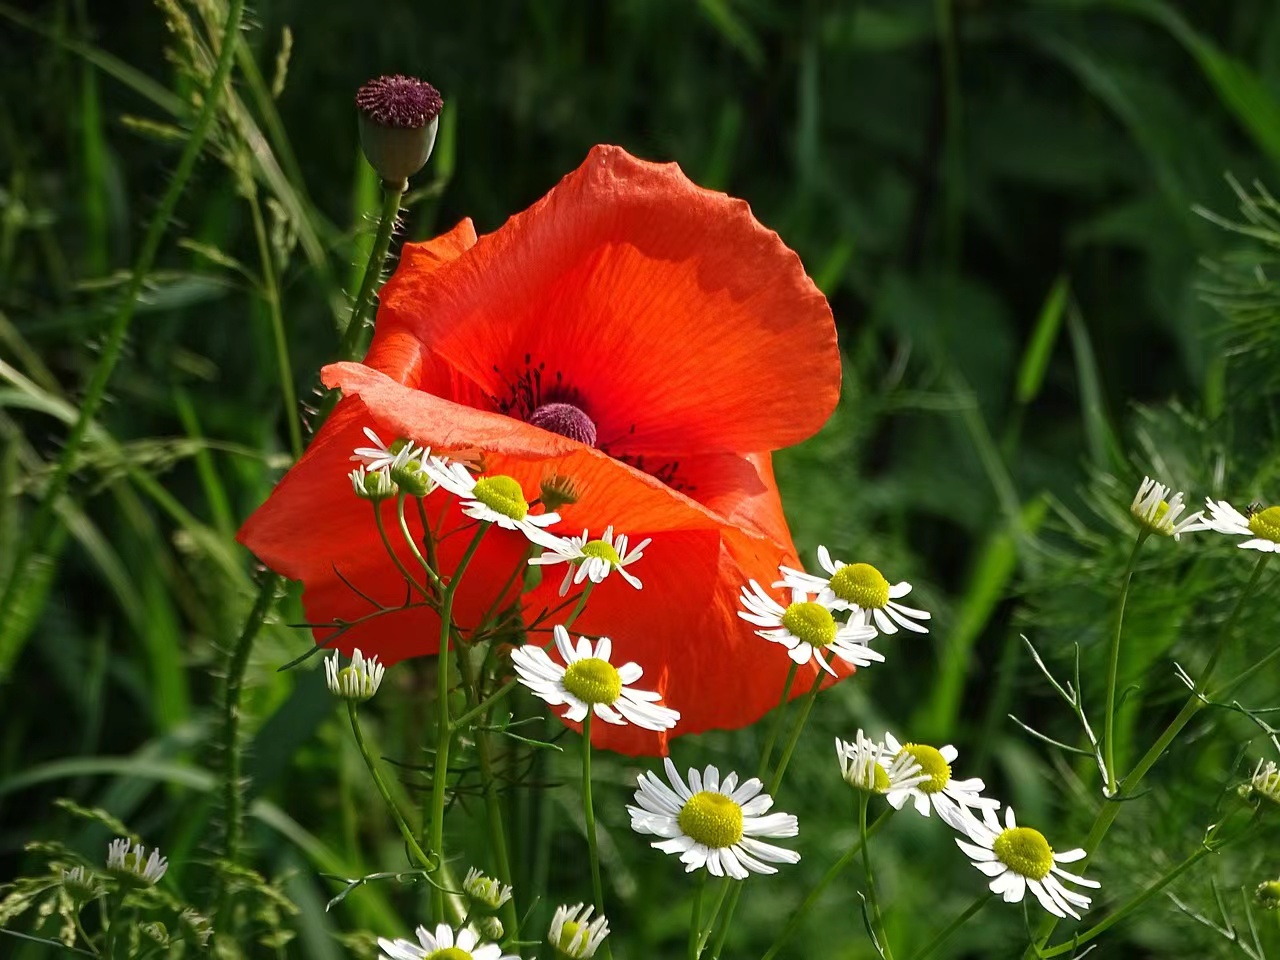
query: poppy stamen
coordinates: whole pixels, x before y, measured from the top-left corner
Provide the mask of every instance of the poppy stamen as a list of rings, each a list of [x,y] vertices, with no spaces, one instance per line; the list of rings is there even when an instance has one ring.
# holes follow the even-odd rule
[[[561,402],[543,403],[531,412],[527,420],[530,424],[585,444],[594,447],[597,439],[597,429],[595,424],[583,410],[573,404]]]

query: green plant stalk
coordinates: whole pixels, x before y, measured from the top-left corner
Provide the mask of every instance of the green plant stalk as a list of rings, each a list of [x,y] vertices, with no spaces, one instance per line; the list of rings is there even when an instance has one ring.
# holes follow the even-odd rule
[[[433,562],[428,558],[435,553],[433,549],[428,549],[428,556],[424,556],[410,530],[407,521],[404,507],[406,494],[402,491],[397,494],[396,505],[397,519],[401,533],[414,556],[425,573],[432,589],[439,593],[443,591],[443,584],[438,575]],[[430,528],[424,524],[424,543],[433,544],[434,540]],[[415,498],[418,502],[421,510],[421,498]]]
[[[604,916],[603,888],[600,869],[591,780],[591,738],[592,710],[590,706],[583,721],[582,738],[582,781],[583,807],[594,902],[597,916]],[[607,940],[601,944],[603,956],[607,958],[611,957],[611,950]],[[691,931],[691,940],[696,935]]]
[[[867,902],[872,930],[876,939],[883,960],[892,960],[892,953],[881,917],[870,855],[867,815],[869,804],[869,793],[859,791],[859,829]]]
[[[33,554],[43,553],[56,521],[55,505],[65,491],[89,429],[103,401],[109,381],[117,365],[148,273],[151,269],[176,208],[217,114],[229,78],[245,0],[229,0],[227,17],[221,36],[220,53],[199,113],[179,159],[175,172],[147,229],[127,286],[103,341],[101,352],[79,406],[79,414],[63,445],[62,452],[42,494],[30,526],[17,547],[0,598],[0,610],[10,610],[17,595],[25,589],[33,572],[42,566],[29,561]],[[30,631],[15,633],[0,631],[0,682],[5,681]]]
[[[376,234],[360,287],[353,305],[350,319],[341,339],[339,352],[342,357],[351,356],[358,350],[364,329],[363,322],[365,313],[371,303],[390,245],[401,202],[409,184],[406,180],[395,184],[383,182],[383,202]]]
[[[782,693],[761,754],[757,775],[761,779],[767,776],[770,761],[772,757],[772,752],[784,720],[790,692],[798,670],[798,664],[792,660],[782,689]]]
[[[782,932],[764,955],[762,960],[772,960],[798,928],[803,920],[829,885],[837,879],[861,851],[864,843],[860,832],[859,839],[829,868],[817,884],[811,889],[802,902],[789,919]],[[870,838],[885,824],[895,811],[893,807],[889,807],[874,820],[866,830],[866,837]]]
[[[378,791],[396,823],[407,846],[424,869],[432,870],[432,859],[422,850],[412,829],[391,794],[365,742],[359,722],[356,701],[349,700],[347,704],[350,721],[355,741]]]
[[[700,935],[703,900],[706,883],[706,872],[701,870],[695,889],[694,899],[692,907],[688,940],[688,960],[698,960],[701,941]]]
[[[988,891],[976,898],[968,907],[941,930],[919,951],[911,956],[910,960],[924,960],[931,955],[959,929],[992,900],[995,895]]]
[[[301,457],[304,446],[292,371],[275,267],[258,196],[257,187],[251,181],[246,192],[251,211],[254,232],[262,271],[261,284],[263,297],[266,302],[270,316],[283,404],[290,438],[291,451],[295,460]]]
[[[463,555],[443,595],[440,614],[441,626],[437,666],[437,740],[432,781],[429,849],[438,858],[437,869],[434,873],[438,875],[444,863],[443,842],[443,827],[449,756],[453,731],[449,714],[449,646],[452,629],[452,608],[457,589],[464,573],[489,526],[490,522],[482,522]],[[432,891],[433,915],[437,922],[446,922],[444,906],[444,892],[436,875]]]
[[[731,878],[725,877],[719,885],[719,891],[711,908],[709,921],[704,924],[699,936],[697,949],[700,956],[711,935],[715,918],[718,914],[729,890],[735,883]]]
[[[1117,795],[1101,807],[1083,845],[1087,855],[1078,868],[1082,871],[1104,838],[1117,817],[1123,805],[1120,801],[1134,793],[1144,777],[1159,760],[1177,736],[1205,704],[1203,698],[1205,690],[1232,634],[1234,626],[1245,603],[1258,583],[1271,553],[1262,553],[1249,580],[1244,587],[1220,633],[1206,666],[1190,695],[1179,712],[1122,782]],[[1051,915],[1046,915],[1024,955],[1024,960],[1035,960],[1059,921]]]
[[[430,593],[422,584],[418,582],[392,545],[382,517],[381,501],[371,501],[376,527],[380,538],[390,558],[410,587],[425,598],[430,598]]]
[[[1104,717],[1103,746],[1104,763],[1107,773],[1106,793],[1108,797],[1115,795],[1118,782],[1114,756],[1115,699],[1124,615],[1128,595],[1139,552],[1148,535],[1148,531],[1144,527],[1138,534],[1128,560],[1123,576],[1118,600],[1110,646]]]

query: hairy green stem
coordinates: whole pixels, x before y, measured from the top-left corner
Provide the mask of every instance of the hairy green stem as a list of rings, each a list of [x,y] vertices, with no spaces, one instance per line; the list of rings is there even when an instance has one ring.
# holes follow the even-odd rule
[[[430,871],[433,867],[433,861],[421,848],[412,829],[391,794],[376,764],[375,759],[369,751],[360,727],[356,702],[350,699],[347,704],[349,717],[355,741],[378,791],[395,821],[404,841],[421,867]]]
[[[867,905],[873,934],[876,939],[879,951],[883,960],[892,960],[892,951],[882,922],[870,854],[867,815],[869,804],[869,793],[859,791],[859,832],[866,890]]]
[[[1122,579],[1110,646],[1104,717],[1103,742],[1103,753],[1107,779],[1105,786],[1107,796],[1113,796],[1117,790],[1118,779],[1114,757],[1115,699],[1124,615],[1128,595],[1139,552],[1148,535],[1145,527],[1138,534],[1128,560]]]
[[[591,740],[592,710],[590,706],[583,721],[582,738],[582,787],[584,816],[594,901],[597,916],[605,916],[602,879],[600,870],[596,824],[592,795],[591,772]],[[602,944],[602,955],[608,959],[611,955],[610,946],[607,941]]]
[[[449,714],[449,648],[452,629],[452,609],[456,593],[464,573],[491,523],[482,522],[451,577],[443,595],[440,614],[441,624],[437,665],[437,739],[432,780],[429,849],[438,858],[437,875],[444,864],[443,841],[443,827],[449,756],[453,731]],[[437,877],[432,889],[433,915],[437,922],[446,922],[444,908],[444,892]]]
[[[102,342],[100,355],[79,405],[78,416],[64,442],[61,453],[42,494],[31,522],[15,549],[0,597],[0,610],[11,610],[16,600],[43,566],[30,560],[46,551],[56,520],[56,505],[67,487],[91,425],[105,397],[106,388],[122,354],[124,344],[147,277],[169,226],[174,222],[174,212],[212,127],[229,80],[245,0],[229,0],[227,16],[220,39],[219,55],[207,89],[203,93],[202,106],[181,153],[175,172],[148,226],[128,283]],[[0,630],[0,681],[5,681],[30,631]]]
[[[968,907],[941,930],[919,951],[911,956],[910,960],[924,960],[931,955],[959,929],[990,902],[995,895],[988,891],[977,897]]]
[[[408,526],[404,507],[406,496],[405,492],[401,491],[397,494],[396,507],[398,524],[402,534],[412,553],[425,573],[432,589],[439,593],[443,591],[443,585],[436,570],[433,561],[428,557],[435,551],[429,550],[428,555],[424,556]],[[430,544],[434,541],[430,528],[426,526],[424,519],[424,544]],[[421,510],[421,498],[415,498],[418,502]]]
[[[364,328],[364,314],[370,305],[388,253],[402,198],[408,186],[407,180],[394,184],[383,181],[383,203],[374,242],[357,295],[353,304],[351,315],[340,342],[339,354],[343,356],[353,355],[359,348]]]

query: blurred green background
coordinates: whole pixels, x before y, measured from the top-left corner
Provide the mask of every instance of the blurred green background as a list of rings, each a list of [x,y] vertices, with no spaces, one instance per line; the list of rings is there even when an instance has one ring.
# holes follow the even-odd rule
[[[680,165],[694,181],[740,196],[797,251],[834,306],[847,362],[843,405],[821,436],[778,458],[785,501],[805,557],[821,542],[915,584],[917,604],[935,612],[931,635],[892,641],[888,663],[823,696],[778,806],[800,816],[803,863],[781,879],[751,882],[727,955],[759,956],[802,894],[853,838],[855,802],[836,774],[830,739],[859,728],[959,746],[958,775],[981,777],[1061,848],[1077,846],[1099,800],[1091,770],[1020,731],[1007,713],[1074,744],[1079,733],[1032,666],[1020,633],[1066,678],[1078,642],[1087,703],[1100,704],[1102,644],[1132,536],[1124,509],[1144,472],[1200,496],[1272,502],[1280,469],[1280,293],[1271,282],[1280,236],[1259,191],[1280,183],[1280,6],[1272,0],[1173,3],[1154,0],[629,0],[625,2],[329,3],[259,0],[245,22],[230,95],[168,231],[104,408],[62,507],[56,560],[39,596],[4,612],[0,686],[0,881],[31,867],[22,844],[56,836],[96,856],[107,835],[53,808],[57,796],[110,810],[170,855],[170,883],[194,887],[219,830],[214,751],[218,676],[253,595],[255,571],[232,535],[291,461],[271,298],[282,305],[292,386],[309,403],[371,243],[379,187],[358,151],[353,92],[369,76],[404,71],[432,81],[447,100],[437,149],[409,199],[404,238],[424,238],[470,215],[483,233],[535,200],[600,141]],[[0,11],[0,570],[45,478],[209,73],[226,0],[53,0]],[[300,907],[288,955],[332,959],[361,948],[336,932],[400,933],[414,921],[420,890],[366,886],[326,914],[334,874],[352,877],[404,863],[337,708],[314,669],[275,672],[308,645],[292,593],[253,651],[244,710],[253,863]],[[1147,548],[1130,599],[1120,749],[1131,763],[1186,696],[1171,664],[1194,670],[1250,567],[1230,545],[1203,538]],[[1269,754],[1258,723],[1237,712],[1208,711],[1125,814],[1091,871],[1104,883],[1099,912],[1193,849],[1254,757]],[[607,762],[597,798],[619,958],[678,954],[692,890],[675,863],[629,834],[624,807],[637,765]],[[876,845],[890,932],[903,956],[982,888],[939,824],[902,815]],[[566,785],[512,808],[542,911],[588,896],[576,788]],[[1102,941],[1094,957],[1236,957],[1241,949],[1162,898]],[[428,663],[397,668],[366,722],[384,754],[415,764],[433,682]],[[852,876],[835,886],[784,956],[871,957]],[[1261,844],[1213,860],[1174,889],[1185,905],[1213,916],[1216,884],[1241,922],[1240,890],[1280,873],[1280,860]],[[956,957],[1016,957],[1026,939],[1021,911],[991,907],[942,953]],[[1276,644],[1275,573],[1244,617],[1230,665],[1238,671]],[[678,763],[753,764],[758,731],[677,741]],[[1238,693],[1251,708],[1276,707],[1274,671]],[[546,782],[574,781],[572,751],[538,771]],[[42,957],[44,948],[0,940],[0,956]],[[1206,215],[1253,223],[1251,234],[1226,229]]]

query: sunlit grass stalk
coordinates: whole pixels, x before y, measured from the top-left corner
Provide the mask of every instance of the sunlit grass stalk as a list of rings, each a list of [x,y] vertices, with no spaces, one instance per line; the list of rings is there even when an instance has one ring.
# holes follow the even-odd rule
[[[1123,805],[1120,801],[1132,796],[1143,779],[1193,717],[1206,705],[1204,693],[1232,635],[1234,627],[1247,600],[1253,593],[1272,554],[1264,552],[1259,558],[1250,577],[1223,626],[1205,667],[1182,708],[1120,784],[1116,795],[1101,807],[1082,846],[1086,853],[1078,868],[1081,872],[1099,846],[1117,817]],[[1057,926],[1058,918],[1046,914],[1024,956],[1024,960],[1034,960]]]
[[[1105,703],[1103,738],[1103,753],[1107,779],[1105,786],[1107,795],[1112,796],[1116,791],[1118,778],[1114,757],[1115,713],[1115,697],[1125,609],[1128,595],[1139,552],[1148,535],[1148,531],[1144,528],[1138,534],[1131,552],[1122,578],[1110,646]]]
[[[40,565],[29,562],[32,555],[44,553],[56,519],[56,504],[65,491],[91,425],[105,397],[106,388],[117,365],[145,283],[169,226],[173,223],[176,206],[185,189],[217,115],[231,71],[245,0],[229,0],[227,17],[221,34],[219,55],[201,107],[173,174],[147,229],[127,285],[104,338],[100,354],[79,405],[79,413],[65,441],[53,471],[48,480],[25,536],[19,542],[0,597],[0,610],[10,610]],[[6,678],[29,631],[0,630],[0,680]]]
[[[458,586],[490,523],[482,521],[451,577],[442,597],[440,614],[441,624],[437,665],[437,741],[433,768],[428,848],[437,859],[437,875],[444,862],[443,843],[443,827],[449,759],[453,731],[449,710],[449,646],[453,628],[452,609]],[[437,922],[447,922],[444,909],[444,892],[438,881],[432,890],[433,915]]]
[[[589,707],[582,725],[582,783],[583,807],[594,902],[597,916],[604,916],[603,888],[601,876],[591,780],[591,739],[592,711]],[[606,958],[611,957],[611,949],[606,939],[601,945],[601,953]],[[691,930],[691,941],[695,935]]]
[[[395,821],[405,843],[421,866],[429,870],[433,868],[432,860],[421,848],[413,831],[391,794],[365,742],[359,722],[356,702],[352,700],[347,703],[349,717],[356,744],[378,791]]]

